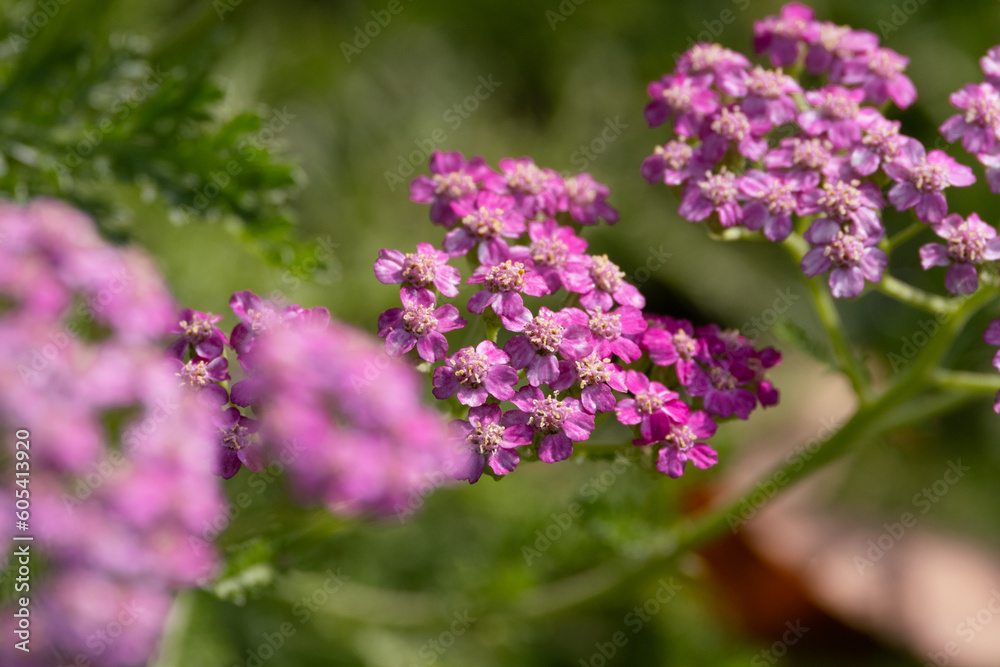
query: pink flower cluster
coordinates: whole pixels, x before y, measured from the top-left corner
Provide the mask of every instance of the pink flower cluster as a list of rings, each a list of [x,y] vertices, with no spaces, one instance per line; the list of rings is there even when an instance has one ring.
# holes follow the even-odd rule
[[[990,233],[974,214],[967,220],[949,212],[945,189],[974,184],[974,173],[940,150],[928,150],[917,140],[900,133],[900,122],[885,118],[878,107],[892,103],[904,109],[914,102],[917,93],[904,71],[908,59],[880,45],[876,34],[816,20],[812,9],[792,2],[777,15],[755,23],[755,50],[767,55],[774,69],[752,64],[747,57],[716,44],[697,43],[677,60],[675,71],[650,84],[646,117],[651,128],[667,124],[674,136],[644,161],[641,171],[646,180],[677,187],[681,198],[679,214],[691,222],[706,221],[716,229],[740,226],[778,242],[795,232],[797,218],[806,229],[798,230],[811,247],[800,265],[807,277],[829,272],[828,282],[834,297],[857,297],[867,282],[881,282],[888,261],[880,245],[885,233],[881,213],[890,204],[898,211],[909,210],[957,247],[944,253],[927,245],[921,254],[924,267],[952,265],[945,282],[949,291],[966,294],[977,289],[976,265],[997,257]],[[995,88],[1000,51],[995,49],[982,61],[988,82],[964,88],[951,99],[965,114],[948,120],[941,128],[949,140],[959,139],[986,164],[998,167],[990,176],[1000,189],[1000,98]],[[808,90],[781,69],[788,65],[820,78],[820,87]]]
[[[16,498],[26,516],[28,534],[31,559],[30,602],[31,654],[14,649],[16,620],[9,606],[2,611],[5,641],[0,648],[0,664],[98,664],[116,666],[144,663],[154,650],[176,590],[196,585],[214,573],[216,552],[197,538],[203,526],[223,511],[222,499],[207,462],[213,444],[209,412],[182,390],[162,357],[161,337],[177,308],[147,256],[103,242],[89,218],[60,202],[39,200],[27,205],[0,204],[0,417],[10,471],[0,483],[0,500],[9,519],[3,531],[10,542]]]
[[[777,395],[763,374],[781,358],[774,350],[756,351],[742,336],[710,326],[694,330],[689,323],[644,314],[645,298],[606,255],[587,254],[587,242],[579,234],[583,225],[618,220],[617,212],[606,203],[608,189],[585,173],[566,179],[526,158],[500,160],[501,172],[495,172],[479,157],[466,161],[460,153],[435,153],[430,160],[432,177],[418,176],[411,185],[411,200],[431,204],[431,220],[448,228],[440,248],[421,242],[413,253],[384,248],[374,266],[375,275],[383,284],[400,284],[402,306],[382,313],[378,324],[388,355],[400,356],[414,350],[431,374],[434,397],[451,403],[457,439],[465,456],[457,478],[477,482],[487,465],[497,477],[512,472],[521,458],[517,448],[528,448],[548,464],[570,457],[574,443],[589,439],[600,413],[614,413],[622,423],[637,427],[635,444],[657,447],[660,471],[677,478],[689,459],[702,468],[715,464],[716,454],[703,440],[715,433],[715,418],[747,418],[756,405],[776,404]],[[481,287],[458,304],[437,302],[439,298],[457,299],[463,276],[450,260],[467,255],[474,268],[464,283]],[[565,289],[564,305],[555,310],[552,297]],[[445,334],[462,338],[466,344],[454,350]]]
[[[253,351],[260,338],[273,330],[290,327],[325,328],[330,320],[329,312],[324,308],[304,309],[296,304],[280,308],[247,290],[233,295],[229,304],[239,321],[228,338],[216,325],[223,317],[185,308],[171,325],[168,332],[181,335],[167,350],[179,382],[195,391],[203,402],[214,407],[217,446],[212,466],[215,473],[225,479],[231,478],[244,466],[252,472],[260,472],[265,465],[255,435],[259,428],[258,422],[240,411],[240,407],[247,408],[256,399],[259,383],[252,376],[234,384],[231,391],[226,387],[230,379],[228,359],[223,355],[226,348],[231,347],[243,369],[252,370]]]
[[[407,504],[435,474],[455,469],[453,453],[445,444],[449,435],[440,416],[420,403],[417,373],[399,362],[389,362],[377,343],[340,323],[331,321],[327,308],[305,309],[297,305],[278,306],[246,290],[233,295],[229,304],[239,320],[228,337],[215,326],[222,316],[184,309],[170,331],[182,335],[169,349],[177,377],[214,409],[215,441],[214,471],[225,479],[233,477],[243,465],[256,474],[270,458],[281,462],[292,478],[291,488],[304,501],[320,501],[339,514],[352,514],[364,511],[389,512]],[[225,349],[232,349],[245,376],[227,390],[230,379]]]

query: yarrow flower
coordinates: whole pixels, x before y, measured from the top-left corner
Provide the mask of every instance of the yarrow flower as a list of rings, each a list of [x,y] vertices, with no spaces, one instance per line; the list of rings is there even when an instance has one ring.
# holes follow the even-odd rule
[[[444,304],[436,307],[436,299],[434,294],[427,290],[420,289],[412,290],[402,289],[401,296],[404,308],[387,309],[379,318],[379,336],[386,339],[386,352],[391,356],[400,356],[408,352],[416,346],[419,355],[424,361],[434,362],[445,357],[447,353],[448,343],[443,334],[465,326],[467,322],[460,316],[457,308],[451,304]]]
[[[964,187],[976,182],[971,168],[960,164],[941,150],[933,150],[925,154],[924,148],[919,143],[905,144],[893,161],[885,165],[884,170],[897,184],[889,190],[888,199],[899,212],[915,206],[916,217],[925,222],[932,223],[940,222],[948,213],[947,203],[943,190],[950,186]]]
[[[518,381],[517,372],[509,366],[510,356],[498,348],[494,342],[486,340],[480,343],[474,348],[463,348],[447,359],[445,365],[435,369],[433,377],[433,393],[436,399],[444,399],[456,394],[460,403],[473,407],[482,405],[490,395],[500,400],[509,400],[514,394],[514,387]]]
[[[448,265],[449,255],[427,243],[417,243],[417,253],[403,253],[397,250],[384,249],[379,252],[379,258],[374,267],[376,278],[384,284],[402,284],[409,287],[426,289],[435,288],[448,297],[458,296],[458,286],[461,280],[460,272],[454,267]]]
[[[548,286],[540,275],[531,270],[531,262],[513,261],[509,259],[494,265],[482,265],[474,271],[468,282],[474,284],[483,283],[484,289],[471,296],[468,306],[469,311],[475,314],[481,314],[490,307],[502,320],[507,328],[513,331],[520,331],[530,314],[525,307],[522,295],[539,296],[548,293]]]
[[[875,247],[881,237],[868,235],[861,230],[847,231],[836,221],[824,219],[815,221],[804,237],[814,246],[803,258],[800,266],[806,276],[811,277],[830,270],[829,285],[834,297],[852,298],[858,296],[864,288],[865,281],[880,282],[887,263],[887,257],[884,251]]]
[[[189,309],[181,310],[177,323],[168,329],[168,333],[179,334],[183,336],[169,348],[168,355],[181,360],[190,349],[198,357],[210,360],[219,357],[228,341],[225,335],[216,325],[223,317]]]
[[[452,205],[468,206],[474,204],[481,183],[499,193],[502,182],[485,164],[481,157],[466,162],[460,151],[447,153],[435,151],[430,160],[431,177],[418,175],[410,185],[411,201],[432,204],[430,216],[433,223],[451,226],[461,217]]]
[[[532,427],[535,432],[541,435],[538,451],[539,459],[547,463],[553,463],[568,458],[572,452],[573,442],[584,441],[589,437],[595,426],[594,415],[582,410],[579,400],[569,397],[560,400],[554,396],[544,396],[541,390],[536,387],[527,386],[520,389],[510,401],[521,410],[510,417],[512,421]]]
[[[385,284],[402,284],[402,308],[392,308],[380,317],[379,328],[393,354],[427,342],[421,370],[430,371],[433,397],[451,402],[453,442],[459,446],[455,478],[475,483],[487,469],[497,478],[513,472],[521,458],[516,448],[525,447],[544,463],[569,458],[575,442],[586,440],[595,427],[597,413],[612,413],[643,437],[674,438],[686,453],[690,448],[669,427],[682,425],[691,411],[679,393],[647,378],[645,390],[617,362],[640,363],[646,354],[653,363],[676,366],[676,377],[689,384],[701,366],[721,363],[705,352],[705,338],[694,335],[689,324],[664,340],[645,339],[651,315],[644,313],[645,298],[607,254],[587,254],[588,243],[580,235],[580,225],[617,221],[618,213],[607,203],[608,189],[587,173],[565,178],[525,157],[501,160],[501,174],[490,171],[475,157],[469,164],[478,164],[477,192],[449,204],[460,216],[445,237],[443,253],[424,243],[413,256],[384,249],[375,264],[376,277]],[[684,75],[668,80],[649,109],[651,121],[674,116],[688,130],[691,143],[703,139],[715,149],[674,141],[663,147],[642,169],[648,179],[691,184],[700,191],[712,190],[696,178],[731,149],[760,157],[767,148],[759,136],[789,113],[783,97],[795,89],[781,73],[760,73],[748,78],[739,75],[747,66],[745,58],[716,45],[698,45],[683,60]],[[485,331],[485,338],[448,356],[441,338],[443,300],[455,297],[460,274],[448,264],[450,258],[465,254],[473,266],[466,283],[482,286],[463,303]],[[766,370],[781,358],[742,352],[748,375],[741,385],[764,406],[777,403],[777,394],[766,378]],[[788,172],[776,183],[766,182],[756,198],[777,217],[792,209],[805,181]],[[700,96],[692,85],[712,86],[716,81],[738,81],[755,107],[753,120],[736,103],[720,110],[716,93]],[[726,223],[741,216],[740,202],[752,198],[739,191],[736,173],[720,171],[733,194],[730,203],[716,197]],[[237,406],[253,405],[265,379],[251,377],[234,385],[230,400]],[[557,310],[538,301],[566,289],[565,306]],[[511,401],[519,410],[501,413],[500,401]],[[697,203],[707,217],[716,205]],[[685,89],[699,99],[684,101]],[[782,223],[765,223],[770,233]],[[448,316],[456,323],[457,311],[448,309]],[[467,168],[455,162],[452,173]]]
[[[698,442],[714,436],[717,426],[706,412],[699,411],[691,414],[685,422],[670,423],[666,433],[655,439],[637,439],[633,444],[645,446],[663,443],[658,453],[656,466],[659,471],[672,478],[682,477],[687,461],[692,461],[697,468],[706,469],[715,465],[718,461],[718,454],[711,446],[704,442]]]
[[[722,227],[730,227],[742,222],[743,212],[738,202],[741,197],[735,175],[724,168],[720,173],[705,172],[698,180],[689,180],[678,213],[688,221],[697,222],[703,220],[715,213]]]
[[[969,84],[950,96],[951,104],[965,113],[950,117],[939,129],[949,142],[953,142],[960,138],[966,151],[974,154],[989,153],[1000,138],[1000,92],[989,83]]]
[[[669,390],[659,382],[652,381],[644,374],[631,370],[626,373],[625,383],[628,390],[634,397],[620,400],[615,409],[617,417],[622,423],[632,425],[638,424],[641,437],[648,440],[656,440],[661,438],[669,431],[669,424],[685,422],[689,415],[689,407],[679,397],[677,393]]]
[[[480,478],[486,465],[489,465],[494,474],[500,476],[513,472],[520,460],[515,448],[531,444],[533,429],[519,420],[519,411],[509,411],[502,415],[499,404],[492,403],[469,409],[469,420],[454,420],[451,425],[465,445],[465,460],[460,464],[456,478],[473,484]]]
[[[510,355],[512,368],[526,370],[525,376],[531,386],[537,387],[541,384],[554,382],[559,376],[557,353],[570,360],[582,357],[590,353],[593,347],[586,322],[586,317],[579,309],[568,308],[556,313],[543,306],[537,315],[526,324],[522,335],[513,337],[505,344],[504,351]]]
[[[983,335],[983,340],[988,344],[994,346],[1000,346],[1000,319],[991,321]],[[1000,371],[1000,350],[998,350],[993,357],[992,364],[997,371]],[[995,413],[1000,414],[1000,391],[998,391],[995,398],[993,409]]]
[[[1000,259],[1000,242],[995,228],[982,221],[976,213],[972,213],[964,221],[960,215],[954,214],[948,216],[934,227],[935,234],[947,241],[947,245],[932,243],[923,245],[920,249],[921,266],[926,270],[934,266],[949,266],[945,280],[946,289],[955,294],[972,294],[979,288],[979,280],[977,266],[984,262]]]
[[[32,554],[45,560],[45,570],[32,573],[31,639],[45,657],[54,654],[113,667],[126,667],[147,661],[155,652],[175,593],[198,585],[215,573],[219,562],[214,547],[202,540],[203,530],[223,509],[223,498],[210,469],[215,446],[211,408],[180,384],[174,370],[188,352],[214,359],[212,373],[225,366],[218,344],[226,339],[214,325],[219,319],[205,313],[179,309],[149,258],[134,248],[112,246],[99,237],[96,225],[82,213],[54,200],[37,200],[25,205],[0,204],[0,424],[9,435],[7,457],[13,462],[18,439],[31,453],[31,508]],[[0,663],[21,665],[26,654],[7,641],[0,649]],[[124,628],[117,622],[125,602],[141,607],[143,614]],[[120,625],[115,642],[95,644],[92,630]],[[168,330],[183,335],[164,361],[163,336]],[[5,606],[3,628],[12,637],[16,624],[13,606]],[[83,313],[101,330],[96,335],[79,326],[73,317]],[[0,488],[4,498],[14,498],[13,475]],[[58,350],[45,356],[45,365],[36,363],[40,348]],[[80,483],[100,469],[100,484]]]

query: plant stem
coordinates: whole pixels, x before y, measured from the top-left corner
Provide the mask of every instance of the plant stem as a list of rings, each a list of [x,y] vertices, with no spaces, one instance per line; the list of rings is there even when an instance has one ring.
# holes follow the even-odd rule
[[[875,284],[877,289],[887,295],[892,297],[901,302],[937,315],[950,315],[958,310],[961,300],[956,298],[946,298],[928,293],[886,274],[880,282]]]
[[[847,453],[852,445],[869,439],[881,431],[921,419],[929,413],[912,411],[900,413],[897,409],[924,392],[929,384],[963,378],[962,390],[977,388],[979,375],[934,370],[947,351],[955,335],[976,311],[998,295],[992,290],[981,290],[958,304],[952,316],[941,323],[941,328],[907,368],[871,403],[861,405],[852,417],[808,461],[798,459],[791,463],[778,466],[757,481],[771,480],[781,488],[789,487]],[[592,601],[659,572],[681,554],[706,544],[728,528],[735,531],[743,522],[740,511],[748,495],[758,489],[755,481],[738,497],[697,517],[681,520],[668,530],[656,548],[643,560],[617,559],[571,577],[535,588],[514,601],[513,609],[523,618],[547,616]]]
[[[817,314],[830,340],[840,364],[840,369],[848,378],[856,395],[863,405],[870,402],[870,388],[868,384],[866,372],[852,351],[843,331],[843,325],[832,298],[823,286],[813,279],[806,279],[806,284],[812,297]],[[809,249],[803,238],[796,234],[792,234],[783,242],[798,264]]]
[[[879,246],[887,255],[891,253],[891,251],[928,227],[926,223],[917,221],[912,223],[907,227],[892,237],[883,239]]]
[[[982,373],[937,369],[931,375],[932,382],[938,387],[963,390],[981,394],[996,394],[1000,389],[1000,374],[992,373],[988,374]]]

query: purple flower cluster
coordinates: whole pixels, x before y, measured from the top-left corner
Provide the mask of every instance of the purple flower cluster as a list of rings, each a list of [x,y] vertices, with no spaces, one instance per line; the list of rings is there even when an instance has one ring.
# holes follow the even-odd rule
[[[43,577],[35,568],[31,586],[31,654],[16,651],[11,640],[0,646],[0,664],[51,664],[53,652],[66,663],[123,666],[144,663],[154,651],[175,592],[198,584],[216,570],[216,553],[198,537],[205,526],[223,511],[222,496],[207,464],[214,443],[209,410],[181,387],[162,356],[162,337],[177,308],[150,259],[133,249],[112,247],[100,238],[91,219],[59,202],[39,200],[25,206],[0,204],[0,424],[8,435],[6,456],[12,470],[0,487],[0,501],[13,517],[15,497],[29,503],[30,544],[33,563],[47,562]],[[4,608],[2,626],[7,637],[15,638],[13,610]],[[212,354],[218,341],[207,335],[196,342],[200,354]],[[119,630],[113,642],[94,641],[114,626]],[[15,469],[30,470],[30,475],[14,476]]]
[[[216,325],[223,317],[189,309],[183,310],[169,328],[169,333],[181,335],[168,349],[168,355],[181,385],[195,391],[202,402],[215,408],[214,415],[217,445],[213,462],[214,473],[225,479],[230,479],[244,466],[253,473],[261,471],[265,465],[255,433],[259,430],[259,422],[242,413],[241,408],[248,408],[259,393],[260,382],[254,375],[255,348],[261,337],[270,332],[285,328],[324,328],[331,318],[325,308],[304,309],[297,305],[280,306],[266,301],[249,291],[234,293],[230,300],[230,307],[239,320],[228,338]],[[247,377],[229,387],[229,363],[223,352],[228,348],[232,349],[242,369],[248,373]]]
[[[263,469],[268,459],[280,460],[289,470],[293,490],[303,501],[323,503],[336,513],[351,514],[367,511],[386,513],[407,505],[432,476],[457,469],[459,462],[447,446],[447,426],[435,412],[420,404],[417,375],[402,363],[387,360],[379,346],[365,336],[331,319],[327,309],[270,303],[249,291],[234,293],[229,304],[239,320],[228,338],[215,325],[222,317],[191,310],[182,311],[171,331],[182,335],[169,349],[180,382],[214,408],[215,446],[214,471],[223,478],[232,478],[243,466],[255,473]],[[398,326],[387,338],[387,348],[402,353],[415,347],[426,358],[447,345],[441,331],[448,331],[448,317],[458,313],[453,305],[434,308],[434,293],[411,286],[403,290],[404,307],[382,315],[382,327]],[[393,253],[385,253],[384,262],[389,280],[398,277],[420,285],[419,268],[442,263],[429,246],[422,244],[415,263]],[[224,350],[232,349],[244,376],[227,390],[230,378]],[[450,292],[459,277],[443,270],[437,283]],[[422,320],[406,329],[398,324]]]
[[[886,233],[880,215],[889,203],[898,211],[912,209],[918,219],[938,228],[949,215],[945,189],[970,185],[976,180],[971,169],[938,150],[927,150],[916,140],[900,133],[900,123],[884,117],[879,107],[890,103],[906,109],[917,98],[914,86],[904,73],[908,59],[881,45],[876,34],[816,20],[811,8],[791,2],[776,15],[755,23],[755,50],[767,55],[774,70],[753,64],[744,56],[715,44],[698,43],[678,58],[674,72],[650,84],[646,117],[651,128],[666,124],[673,136],[644,161],[640,172],[651,183],[662,182],[677,189],[680,198],[679,215],[692,222],[705,221],[716,230],[738,226],[762,233],[769,241],[782,241],[797,231],[812,246],[800,264],[807,277],[826,273],[834,297],[857,297],[867,282],[881,282],[888,258],[879,246]],[[996,173],[990,172],[1000,186],[1000,96],[994,88],[995,74],[987,82],[956,93],[951,99],[966,115],[952,117],[941,129],[951,141],[959,138],[986,163],[995,159]],[[819,87],[808,91],[780,68],[799,66],[819,79]],[[993,72],[1000,52],[993,51],[984,61],[984,71]],[[949,273],[948,287],[973,283],[955,278],[959,271]],[[952,260],[968,267],[981,259]],[[885,194],[881,184],[892,181]]]
[[[1000,45],[992,49],[979,61],[986,80],[978,84],[968,84],[950,96],[950,103],[962,112],[947,119],[939,129],[949,142],[960,140],[965,151],[975,156],[986,168],[986,179],[992,193],[1000,193],[1000,75]]]
[[[570,457],[575,443],[589,439],[601,413],[614,413],[622,423],[636,427],[636,445],[656,445],[663,473],[679,477],[688,458],[703,468],[715,463],[715,452],[703,440],[714,434],[715,418],[746,417],[757,404],[774,405],[778,397],[762,375],[781,358],[771,351],[757,351],[737,334],[710,327],[691,333],[678,354],[660,319],[644,313],[645,298],[606,255],[589,254],[580,230],[602,218],[613,223],[619,216],[606,202],[608,190],[585,173],[566,179],[526,158],[501,160],[501,172],[492,171],[480,157],[467,161],[458,153],[436,153],[429,162],[433,177],[417,176],[410,189],[413,201],[431,204],[431,220],[448,228],[439,249],[422,242],[414,253],[383,249],[374,267],[376,277],[385,284],[401,284],[402,308],[389,309],[378,319],[387,354],[398,357],[414,349],[431,377],[435,398],[451,403],[453,436],[464,455],[455,477],[474,483],[488,467],[494,476],[510,474],[527,452],[550,464]],[[713,152],[726,153],[729,141],[755,151],[756,134],[738,137],[740,124],[752,122],[736,111],[721,117]],[[787,113],[757,93],[766,87],[753,78],[735,83],[761,98],[750,106],[754,123]],[[474,267],[464,283],[479,287],[455,305],[437,300],[458,297],[459,271],[448,262],[465,255]],[[681,113],[693,120],[709,98]],[[554,308],[552,297],[564,290],[563,307]],[[466,344],[453,350],[445,334]],[[663,150],[664,165],[678,156]],[[669,378],[668,366],[678,362],[678,371]],[[478,340],[468,333],[485,330]],[[701,70],[700,60],[688,66]]]
[[[290,487],[304,501],[320,501],[335,513],[351,515],[368,510],[385,514],[410,505],[437,476],[457,470],[461,462],[449,445],[447,422],[420,400],[422,394],[419,374],[402,362],[387,358],[375,340],[335,320],[326,327],[283,327],[264,337],[253,358],[254,377],[261,387],[253,408],[259,419],[263,445],[286,464],[292,481]]]
[[[991,322],[983,335],[984,342],[992,346],[1000,346],[1000,318]],[[1000,371],[1000,350],[998,350],[993,357],[992,364],[997,371]],[[1000,414],[1000,391],[998,391],[995,400],[993,408],[994,412]]]

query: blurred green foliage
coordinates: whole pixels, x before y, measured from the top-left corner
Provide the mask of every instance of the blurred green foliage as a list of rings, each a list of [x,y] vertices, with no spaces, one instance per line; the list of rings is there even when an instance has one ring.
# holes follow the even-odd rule
[[[752,21],[778,11],[781,3],[767,0],[572,2],[518,0],[467,2],[390,2],[148,0],[144,2],[1,2],[0,46],[0,189],[13,198],[53,194],[91,210],[108,236],[140,242],[154,254],[182,304],[223,313],[230,293],[246,288],[331,312],[371,332],[379,312],[396,304],[396,291],[375,281],[371,268],[379,249],[440,241],[443,231],[428,222],[426,208],[409,203],[407,184],[434,148],[484,156],[494,166],[501,157],[527,155],[562,172],[588,171],[609,185],[622,222],[586,230],[592,251],[607,252],[630,276],[641,276],[651,311],[739,328],[770,305],[777,289],[805,295],[799,272],[779,247],[711,242],[700,228],[678,218],[672,194],[642,181],[638,166],[663,135],[645,128],[645,84],[672,68],[674,56],[705,34],[731,48],[749,51]],[[600,586],[601,566],[633,568],[719,468],[667,481],[636,454],[631,465],[591,501],[592,480],[613,471],[613,461],[601,458],[551,467],[528,463],[503,482],[437,490],[410,521],[346,521],[291,503],[282,475],[255,479],[244,470],[227,486],[232,512],[207,530],[227,556],[227,571],[209,590],[187,593],[178,602],[158,667],[266,665],[603,665],[600,649],[621,630],[628,640],[606,664],[745,665],[774,640],[747,633],[696,555],[587,601],[587,586]],[[947,458],[960,455],[974,468],[927,521],[996,547],[1000,540],[993,517],[1000,504],[996,418],[984,401],[958,413],[877,441],[856,454],[830,506],[873,525],[897,514]],[[874,31],[912,61],[908,71],[922,97],[902,115],[906,131],[933,145],[937,127],[950,113],[947,94],[980,77],[976,59],[995,43],[1000,11],[992,0],[955,3],[854,0],[813,2],[819,17]],[[804,299],[763,340],[779,334],[787,357],[775,380],[787,400],[752,423],[725,426],[717,437],[723,468],[744,444],[765,441],[787,420],[825,417],[797,414],[818,373],[808,353],[823,357],[823,337]],[[851,337],[880,365],[916,330],[920,315],[873,293],[841,308]],[[916,254],[920,236],[892,257],[893,275],[941,292],[942,274],[920,272]],[[978,336],[993,311],[973,321],[952,361],[959,368],[986,369],[989,355]],[[997,200],[980,188],[948,194],[954,209],[998,222]],[[628,620],[636,606],[654,598],[664,579],[682,588],[637,630]],[[802,641],[783,664],[834,665],[845,659]],[[854,656],[854,665],[919,665],[887,648]],[[544,551],[539,538],[574,502],[583,510]],[[44,5],[57,8],[31,38],[17,40]],[[591,573],[561,589],[537,588],[585,571]],[[477,619],[449,640],[456,613]],[[620,129],[613,141],[596,142],[609,125]],[[889,215],[890,232],[907,223]]]

